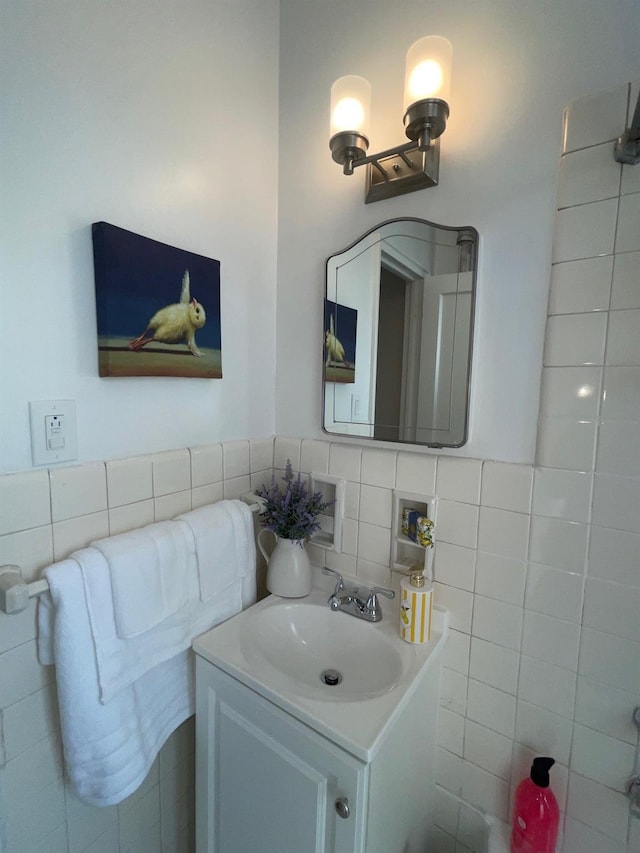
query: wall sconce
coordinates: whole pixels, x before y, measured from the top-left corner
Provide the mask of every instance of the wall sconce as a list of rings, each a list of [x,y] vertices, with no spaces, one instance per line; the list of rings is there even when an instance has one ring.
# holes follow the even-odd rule
[[[368,81],[359,76],[349,75],[337,79],[331,90],[331,128],[330,147],[333,160],[343,166],[343,173],[350,176],[356,167],[368,164],[367,177],[366,203],[373,202],[438,184],[439,160],[439,137],[444,132],[449,114],[449,93],[452,53],[452,44],[441,36],[427,36],[415,42],[407,51],[404,94],[404,118],[405,132],[410,142],[367,156],[371,91]]]

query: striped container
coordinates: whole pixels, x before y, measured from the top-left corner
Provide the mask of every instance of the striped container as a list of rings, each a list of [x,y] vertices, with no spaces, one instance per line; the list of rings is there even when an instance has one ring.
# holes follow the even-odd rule
[[[407,578],[403,578],[400,584],[400,636],[407,642],[414,644],[422,644],[429,641],[431,633],[433,602],[433,588],[430,582],[425,584],[424,577],[420,574],[418,579],[422,581],[422,585],[415,585],[416,574]]]

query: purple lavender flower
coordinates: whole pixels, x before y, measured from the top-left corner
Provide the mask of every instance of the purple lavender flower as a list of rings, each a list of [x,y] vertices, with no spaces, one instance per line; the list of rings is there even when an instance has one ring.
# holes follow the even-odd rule
[[[284,490],[276,481],[275,474],[272,475],[269,487],[263,484],[255,493],[265,500],[265,510],[261,516],[263,526],[275,533],[281,538],[302,541],[310,536],[321,527],[318,515],[332,505],[334,501],[326,502],[321,492],[310,493],[300,474],[294,475],[289,458],[286,463],[285,474],[281,479],[285,485]]]

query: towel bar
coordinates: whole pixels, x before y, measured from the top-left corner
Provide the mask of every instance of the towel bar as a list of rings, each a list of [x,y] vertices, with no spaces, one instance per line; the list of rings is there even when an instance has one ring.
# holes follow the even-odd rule
[[[48,591],[49,585],[46,579],[40,579],[27,584],[23,580],[21,569],[18,565],[7,564],[0,566],[0,612],[8,614],[14,614],[22,611],[27,608],[30,599]],[[264,500],[250,491],[239,497],[244,501],[254,513],[262,513],[265,507]]]

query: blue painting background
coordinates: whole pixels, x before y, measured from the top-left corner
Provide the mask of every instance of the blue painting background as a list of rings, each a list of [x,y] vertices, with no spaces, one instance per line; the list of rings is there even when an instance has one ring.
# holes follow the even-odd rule
[[[190,283],[190,295],[203,305],[206,315],[205,325],[196,333],[199,347],[221,349],[220,292],[220,262],[191,252],[173,247],[104,222],[92,224],[97,311],[98,336],[134,338],[144,332],[152,316],[160,309],[180,301],[184,271],[189,269]]]

